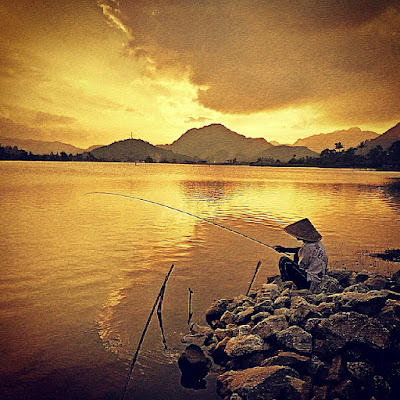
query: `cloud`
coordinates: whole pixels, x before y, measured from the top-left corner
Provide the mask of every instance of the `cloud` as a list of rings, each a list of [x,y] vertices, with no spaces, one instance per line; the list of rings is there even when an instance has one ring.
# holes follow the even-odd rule
[[[127,33],[127,48],[137,57],[148,61],[149,72],[156,76],[167,73],[188,77],[193,85],[198,86],[198,101],[205,107],[221,112],[235,114],[247,114],[312,104],[329,119],[339,122],[358,123],[400,118],[398,95],[400,91],[399,67],[400,43],[400,4],[394,0],[329,0],[318,2],[310,0],[291,1],[287,0],[261,0],[189,2],[185,0],[138,0],[134,2],[126,0],[113,1],[99,0],[104,13],[122,30]]]
[[[76,119],[74,118],[62,115],[56,115],[43,112],[36,112],[35,118],[34,121],[37,125],[68,125],[72,123],[76,122]]]
[[[201,116],[196,118],[193,117],[189,117],[183,122],[188,123],[204,123],[211,120],[210,118],[206,118],[206,117]]]

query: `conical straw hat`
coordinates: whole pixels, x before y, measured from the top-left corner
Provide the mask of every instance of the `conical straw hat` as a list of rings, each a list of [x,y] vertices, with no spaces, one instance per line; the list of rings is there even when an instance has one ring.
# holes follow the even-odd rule
[[[307,241],[314,242],[318,241],[322,239],[322,237],[309,220],[306,218],[287,226],[284,228],[285,232],[299,239],[305,240]]]

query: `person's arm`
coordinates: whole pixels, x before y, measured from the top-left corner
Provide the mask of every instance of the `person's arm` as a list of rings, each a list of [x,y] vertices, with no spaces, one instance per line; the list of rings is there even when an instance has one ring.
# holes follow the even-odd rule
[[[293,253],[294,255],[294,262],[298,263],[299,261],[299,253],[300,247],[291,248],[287,248],[282,246],[274,246],[273,248],[277,251],[281,253]]]

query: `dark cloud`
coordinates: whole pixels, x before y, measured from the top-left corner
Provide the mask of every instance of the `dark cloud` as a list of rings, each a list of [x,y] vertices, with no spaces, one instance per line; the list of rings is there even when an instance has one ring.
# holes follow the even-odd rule
[[[199,102],[208,108],[229,113],[249,113],[307,104],[317,105],[333,120],[351,123],[366,117],[367,122],[400,118],[398,102],[400,45],[400,7],[398,1],[384,0],[327,0],[318,2],[313,0],[291,1],[287,0],[253,1],[210,0],[198,2],[171,0],[99,1],[118,27],[128,33],[130,50],[138,57],[150,60],[157,72],[188,73],[192,82],[205,88],[199,92]]]
[[[74,118],[62,115],[56,115],[43,112],[36,112],[36,114],[34,120],[35,124],[40,125],[67,125],[77,121],[76,120],[75,118]]]

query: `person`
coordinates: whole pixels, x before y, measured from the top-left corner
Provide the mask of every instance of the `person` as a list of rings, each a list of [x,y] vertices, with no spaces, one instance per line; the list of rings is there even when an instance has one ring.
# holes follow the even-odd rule
[[[328,255],[321,241],[322,237],[309,220],[305,218],[284,228],[285,232],[293,236],[298,240],[304,241],[302,247],[289,248],[281,246],[275,246],[272,248],[281,253],[294,253],[294,260],[284,255],[279,262],[279,267],[282,281],[293,281],[298,289],[307,289],[314,291],[327,273]]]

